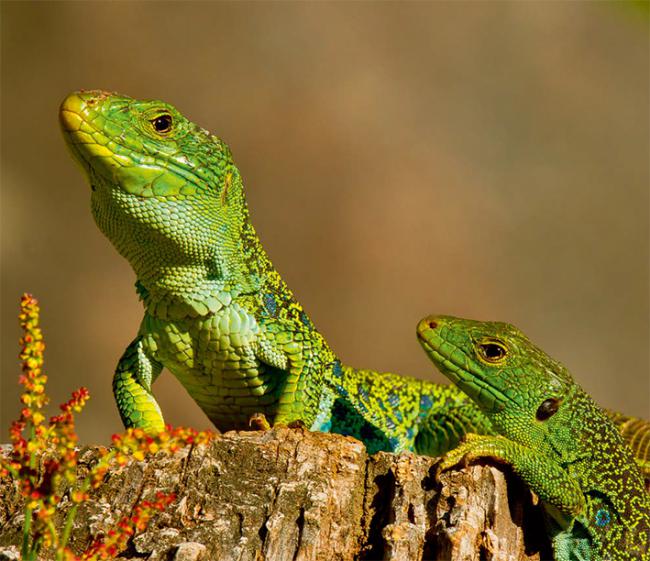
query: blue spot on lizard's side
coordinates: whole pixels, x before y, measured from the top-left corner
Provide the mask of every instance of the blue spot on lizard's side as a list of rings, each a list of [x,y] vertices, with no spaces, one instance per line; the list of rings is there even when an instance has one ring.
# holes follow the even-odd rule
[[[277,303],[274,295],[266,292],[263,296],[263,303],[264,307],[267,312],[271,317],[275,317],[277,313]]]
[[[341,362],[339,360],[335,360],[332,364],[332,374],[336,379],[341,380],[343,376],[343,370]]]
[[[600,527],[605,527],[610,523],[611,519],[611,515],[607,509],[600,509],[596,512],[595,519],[596,525]]]
[[[314,324],[312,322],[305,312],[301,310],[300,315],[300,319],[303,324],[307,327],[311,328],[315,328]]]

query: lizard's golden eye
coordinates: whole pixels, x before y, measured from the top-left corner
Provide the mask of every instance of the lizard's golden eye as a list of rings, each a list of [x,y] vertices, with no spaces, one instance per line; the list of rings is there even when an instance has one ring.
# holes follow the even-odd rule
[[[499,363],[506,357],[507,353],[506,347],[500,343],[495,341],[488,341],[478,345],[478,349],[481,356],[484,360],[490,363]]]
[[[549,398],[542,403],[537,410],[536,415],[537,420],[543,421],[549,418],[557,412],[560,404],[560,400],[556,398]]]
[[[173,121],[171,115],[167,114],[163,114],[151,120],[153,127],[157,133],[164,134],[170,132],[172,128]]]

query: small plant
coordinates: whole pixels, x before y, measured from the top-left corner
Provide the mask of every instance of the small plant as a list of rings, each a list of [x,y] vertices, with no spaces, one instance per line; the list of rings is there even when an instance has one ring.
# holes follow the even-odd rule
[[[80,412],[89,398],[89,391],[83,387],[72,393],[71,399],[60,406],[61,413],[46,420],[42,410],[49,400],[45,391],[47,377],[43,371],[43,356],[45,347],[39,323],[39,308],[37,299],[26,293],[21,300],[20,323],[24,334],[20,340],[22,372],[18,382],[25,388],[20,398],[23,405],[18,419],[12,423],[10,433],[12,448],[7,456],[0,455],[0,477],[10,476],[18,483],[25,502],[21,555],[24,561],[35,561],[42,550],[49,549],[57,561],[112,559],[126,547],[128,540],[138,531],[143,531],[156,511],[161,511],[175,499],[172,494],[159,494],[154,501],[142,501],[135,507],[131,516],[123,518],[105,537],[95,540],[85,552],[78,557],[67,546],[79,506],[89,498],[89,492],[100,486],[111,464],[124,465],[132,458],[142,460],[145,456],[161,451],[172,453],[185,445],[206,443],[213,434],[184,428],[170,428],[154,437],[139,429],[132,429],[112,437],[113,448],[100,448],[100,458],[82,481],[77,480],[78,442],[73,415]],[[68,500],[71,504],[67,511],[62,528],[57,526],[54,515]]]

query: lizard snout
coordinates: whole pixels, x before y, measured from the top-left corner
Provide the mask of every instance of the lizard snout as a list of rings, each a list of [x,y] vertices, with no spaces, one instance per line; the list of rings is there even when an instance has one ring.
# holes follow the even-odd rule
[[[426,334],[430,332],[439,328],[443,324],[438,316],[431,315],[424,318],[418,323],[417,328],[417,333],[418,337],[422,338],[426,338]]]
[[[60,107],[60,122],[65,131],[72,132],[78,131],[81,127],[82,119],[88,111],[99,104],[98,103],[112,94],[101,90],[81,90],[69,94],[63,101]]]

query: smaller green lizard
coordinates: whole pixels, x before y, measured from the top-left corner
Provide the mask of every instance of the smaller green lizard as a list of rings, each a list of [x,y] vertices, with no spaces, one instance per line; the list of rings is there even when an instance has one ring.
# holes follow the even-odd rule
[[[445,316],[430,316],[418,324],[418,339],[436,367],[473,400],[489,418],[497,435],[491,436],[469,434],[464,442],[445,456],[440,466],[443,471],[463,461],[490,458],[508,464],[539,497],[544,507],[556,561],[650,561],[650,496],[646,493],[643,480],[632,454],[611,418],[574,381],[567,369],[538,348],[516,328],[506,323],[473,321]]]

